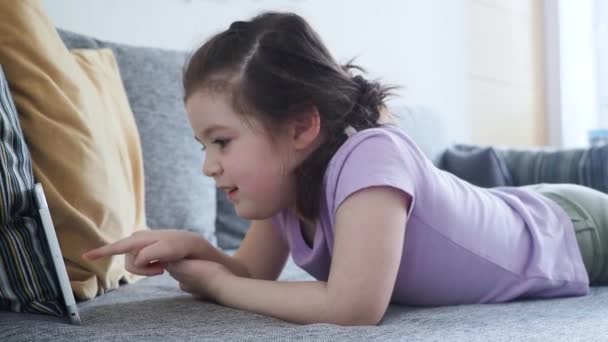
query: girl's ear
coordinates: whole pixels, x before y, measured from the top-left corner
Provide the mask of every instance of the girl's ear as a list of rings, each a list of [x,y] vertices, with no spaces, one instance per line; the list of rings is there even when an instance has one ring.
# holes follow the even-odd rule
[[[307,149],[319,137],[321,128],[320,115],[316,106],[310,104],[306,110],[300,111],[296,117],[292,122],[290,126],[290,137],[296,149]]]

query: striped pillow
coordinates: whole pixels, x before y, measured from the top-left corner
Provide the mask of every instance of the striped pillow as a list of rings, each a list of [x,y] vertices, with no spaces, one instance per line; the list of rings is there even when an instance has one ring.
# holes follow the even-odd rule
[[[526,150],[504,149],[498,151],[503,158],[511,174],[515,186],[543,183],[569,183],[583,185],[608,194],[608,145],[584,148],[566,149],[554,149]]]
[[[30,155],[24,140],[15,108],[1,66],[0,67],[0,309],[18,312],[39,313],[63,316],[63,310],[57,285],[54,278],[54,267],[46,256],[48,252],[44,238],[43,232],[39,225],[32,193],[34,182]]]

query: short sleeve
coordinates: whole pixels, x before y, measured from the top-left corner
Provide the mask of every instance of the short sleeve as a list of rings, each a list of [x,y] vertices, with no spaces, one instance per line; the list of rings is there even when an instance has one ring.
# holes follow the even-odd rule
[[[374,129],[374,132],[351,137],[355,141],[347,141],[345,148],[331,166],[328,175],[328,202],[332,203],[330,209],[334,215],[341,203],[353,193],[366,188],[380,186],[389,186],[402,191],[412,197],[412,204],[415,197],[415,187],[416,181],[419,177],[418,166],[422,161],[417,157],[413,146],[399,136],[380,129]]]

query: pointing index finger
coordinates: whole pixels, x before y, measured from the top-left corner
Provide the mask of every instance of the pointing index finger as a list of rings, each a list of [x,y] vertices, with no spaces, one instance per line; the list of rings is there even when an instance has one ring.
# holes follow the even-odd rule
[[[146,246],[154,242],[154,240],[146,239],[136,239],[132,237],[128,237],[117,241],[97,248],[89,251],[83,254],[83,257],[90,260],[95,260],[104,257],[128,253],[137,251]]]

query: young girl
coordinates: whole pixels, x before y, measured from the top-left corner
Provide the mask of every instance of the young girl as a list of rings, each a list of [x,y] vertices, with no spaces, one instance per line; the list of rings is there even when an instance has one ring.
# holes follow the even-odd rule
[[[133,273],[151,276],[168,271],[184,291],[222,305],[255,312],[298,323],[331,323],[343,325],[373,325],[380,322],[389,303],[424,306],[503,302],[518,299],[587,295],[589,283],[608,284],[608,217],[608,195],[584,187],[569,185],[541,185],[532,187],[481,189],[436,168],[404,131],[393,125],[384,103],[391,89],[352,74],[359,68],[352,65],[340,66],[307,23],[298,15],[286,13],[265,13],[245,22],[234,22],[229,29],[211,38],[191,57],[184,74],[185,103],[194,135],[206,151],[203,172],[215,180],[219,189],[226,192],[239,215],[253,222],[235,256],[226,255],[195,233],[173,230],[147,230],[84,254],[91,259],[126,253],[126,269]],[[276,281],[290,252],[295,262],[318,281],[285,282]]]

